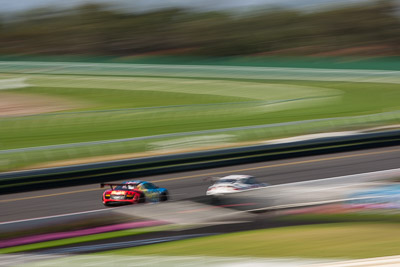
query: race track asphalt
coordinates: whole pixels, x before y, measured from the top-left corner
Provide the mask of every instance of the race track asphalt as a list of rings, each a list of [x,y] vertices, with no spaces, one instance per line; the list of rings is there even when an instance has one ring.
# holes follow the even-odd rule
[[[233,174],[247,174],[256,176],[260,182],[272,184],[279,184],[318,179],[383,170],[400,168],[400,146],[389,147],[323,155],[255,163],[218,168],[176,173],[146,177],[127,177],[123,180],[138,179],[152,181],[158,186],[168,188],[172,201],[181,200],[204,195],[207,188],[211,183],[209,178]],[[101,202],[102,190],[98,184],[60,188],[55,189],[35,191],[4,195],[0,196],[1,211],[0,216],[0,223],[19,220],[94,210],[106,209]]]

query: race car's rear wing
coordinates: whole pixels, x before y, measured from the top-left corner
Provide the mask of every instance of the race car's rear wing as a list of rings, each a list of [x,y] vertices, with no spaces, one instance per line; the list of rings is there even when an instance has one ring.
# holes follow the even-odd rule
[[[100,187],[103,188],[106,186],[110,186],[112,190],[117,186],[125,186],[128,184],[114,183],[102,183],[101,182]]]

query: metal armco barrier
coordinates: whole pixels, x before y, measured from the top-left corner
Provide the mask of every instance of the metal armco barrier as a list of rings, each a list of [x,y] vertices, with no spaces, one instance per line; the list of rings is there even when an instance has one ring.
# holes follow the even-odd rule
[[[82,184],[97,183],[108,181],[159,174],[233,165],[295,157],[347,151],[370,148],[396,145],[400,145],[400,129],[375,133],[365,133],[354,135],[338,137],[328,137],[287,143],[258,145],[243,147],[168,155],[95,163],[34,170],[0,173],[0,193],[5,194],[19,191],[68,186]]]

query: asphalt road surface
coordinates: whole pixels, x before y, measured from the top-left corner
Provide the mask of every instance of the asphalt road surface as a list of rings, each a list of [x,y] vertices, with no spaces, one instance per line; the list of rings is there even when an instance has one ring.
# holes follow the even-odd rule
[[[121,181],[137,179],[152,181],[158,186],[168,188],[172,201],[181,200],[204,195],[207,188],[211,183],[208,178],[234,174],[246,174],[256,176],[260,182],[272,184],[279,184],[341,176],[396,168],[400,168],[400,146],[389,147],[331,154],[264,162],[201,170],[146,177],[127,177]],[[102,209],[106,209],[101,202],[101,195],[103,191],[98,184],[69,187],[4,195],[0,196],[1,213],[0,218],[0,223],[19,220]]]

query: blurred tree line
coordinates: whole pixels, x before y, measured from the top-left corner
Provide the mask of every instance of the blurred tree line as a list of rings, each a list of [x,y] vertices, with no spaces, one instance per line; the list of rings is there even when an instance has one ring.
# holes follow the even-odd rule
[[[0,29],[0,54],[89,55],[125,56],[143,54],[170,54],[216,56],[281,54],[282,55],[316,55],[336,51],[345,51],[350,54],[387,55],[400,55],[400,20],[398,6],[395,1],[385,0],[325,10],[306,11],[283,9],[266,9],[244,13],[232,13],[220,11],[206,12],[198,12],[181,9],[170,9],[141,13],[128,12],[96,4],[89,4],[66,10],[52,10],[48,9],[32,10],[15,17],[1,20]]]

